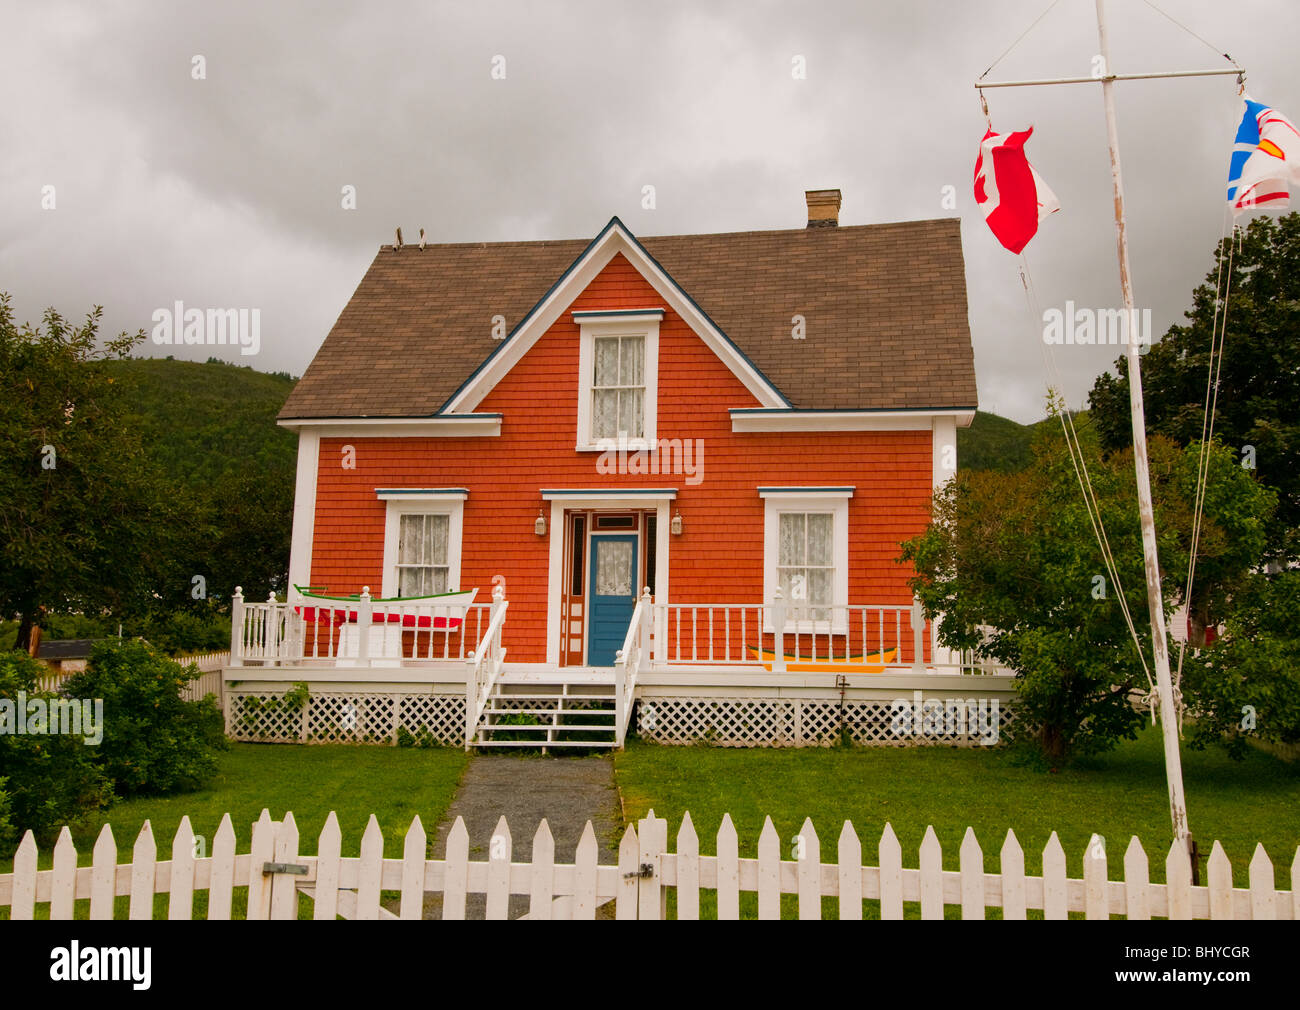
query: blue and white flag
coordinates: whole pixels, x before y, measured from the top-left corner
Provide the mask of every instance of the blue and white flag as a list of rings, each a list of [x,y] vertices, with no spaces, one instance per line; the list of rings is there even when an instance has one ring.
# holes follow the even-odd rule
[[[1274,109],[1244,96],[1244,109],[1231,156],[1227,198],[1235,216],[1257,208],[1286,209],[1289,204],[1290,189],[1294,186],[1300,193],[1300,131],[1283,115]]]

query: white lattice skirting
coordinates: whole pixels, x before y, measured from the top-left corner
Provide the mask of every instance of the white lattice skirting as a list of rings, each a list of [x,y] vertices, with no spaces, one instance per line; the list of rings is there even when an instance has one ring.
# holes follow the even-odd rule
[[[400,728],[407,730],[416,740],[457,747],[463,744],[465,729],[465,697],[451,694],[312,692],[301,706],[285,702],[283,693],[267,691],[227,691],[226,728],[230,739],[246,742],[353,743],[396,744]]]
[[[959,703],[928,702],[919,720],[887,700],[845,701],[842,711],[839,699],[656,697],[641,699],[636,706],[633,726],[642,740],[671,745],[705,744],[728,747],[789,747],[834,745],[845,732],[856,745],[907,746],[934,744],[965,746],[989,745],[998,741],[1016,719],[1016,709],[1000,703],[995,712],[986,702],[982,710],[976,698]]]
[[[987,699],[927,700],[919,717],[887,700],[847,700],[811,698],[656,696],[637,701],[631,728],[642,740],[669,745],[708,745],[730,747],[832,746],[846,734],[857,745],[892,746],[942,745],[977,746],[998,742],[1017,718],[1014,706],[999,703],[995,713]],[[464,742],[465,701],[461,695],[340,691],[312,692],[303,704],[294,706],[280,692],[227,690],[226,733],[232,740],[248,742],[396,744],[401,728],[422,742],[456,747]],[[500,710],[539,705],[541,701],[503,697],[494,702]]]

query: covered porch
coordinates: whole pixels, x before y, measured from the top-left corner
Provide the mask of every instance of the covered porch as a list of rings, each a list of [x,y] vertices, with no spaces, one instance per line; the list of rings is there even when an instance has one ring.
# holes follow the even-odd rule
[[[439,713],[438,742],[450,743],[450,722],[456,722],[465,746],[621,746],[630,728],[661,742],[690,742],[712,738],[729,744],[787,745],[823,742],[822,734],[805,732],[803,715],[815,709],[817,725],[838,721],[842,736],[847,712],[872,710],[875,728],[856,735],[866,742],[909,742],[921,734],[921,712],[932,700],[974,711],[981,700],[1011,701],[1012,672],[954,656],[936,645],[919,607],[860,605],[814,607],[776,595],[770,603],[678,603],[656,600],[647,589],[637,599],[611,667],[569,666],[509,658],[509,604],[499,587],[491,600],[450,605],[422,600],[374,600],[367,588],[352,601],[323,607],[308,600],[245,602],[238,589],[233,599],[231,658],[223,674],[228,695],[255,697],[260,707],[302,682],[318,698],[345,697],[327,730],[312,730],[312,717],[304,710],[297,739],[399,739],[409,709]],[[374,730],[350,736],[365,707],[383,710]],[[964,714],[939,735],[957,739],[978,736]],[[901,699],[915,706],[915,718],[898,733]],[[888,729],[879,728],[883,711],[892,711]],[[227,726],[242,717],[231,707]]]

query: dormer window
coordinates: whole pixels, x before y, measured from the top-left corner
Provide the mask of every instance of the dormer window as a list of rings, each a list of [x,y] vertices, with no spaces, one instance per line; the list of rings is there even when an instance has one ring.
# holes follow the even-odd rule
[[[633,450],[646,448],[655,443],[657,395],[658,331],[663,309],[619,312],[576,312],[572,315],[580,327],[579,382],[576,449],[582,451],[622,448]]]

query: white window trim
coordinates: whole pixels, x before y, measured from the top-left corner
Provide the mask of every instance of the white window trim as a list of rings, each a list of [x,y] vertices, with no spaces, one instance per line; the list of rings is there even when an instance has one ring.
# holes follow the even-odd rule
[[[788,616],[783,631],[788,634],[797,631],[821,634],[846,634],[848,629],[847,611],[848,599],[848,502],[855,488],[792,488],[758,488],[764,502],[764,603],[771,605],[780,582],[777,575],[779,553],[779,515],[784,512],[830,512],[832,516],[832,555],[835,566],[832,581],[832,621],[796,621]],[[774,633],[770,609],[764,609],[764,633]]]
[[[400,535],[400,520],[403,515],[424,514],[443,514],[448,516],[448,590],[459,589],[461,576],[461,553],[463,526],[463,506],[468,493],[462,490],[429,491],[394,489],[377,489],[377,497],[386,502],[382,596],[387,598],[396,597],[398,589],[398,551]]]
[[[644,412],[643,437],[628,440],[616,448],[632,451],[646,450],[657,444],[657,386],[659,327],[662,309],[641,313],[601,316],[576,316],[580,331],[576,450],[582,452],[610,450],[612,439],[594,440],[591,433],[592,395],[595,338],[614,336],[640,337],[644,340],[645,358],[643,369],[645,389],[643,401]]]

